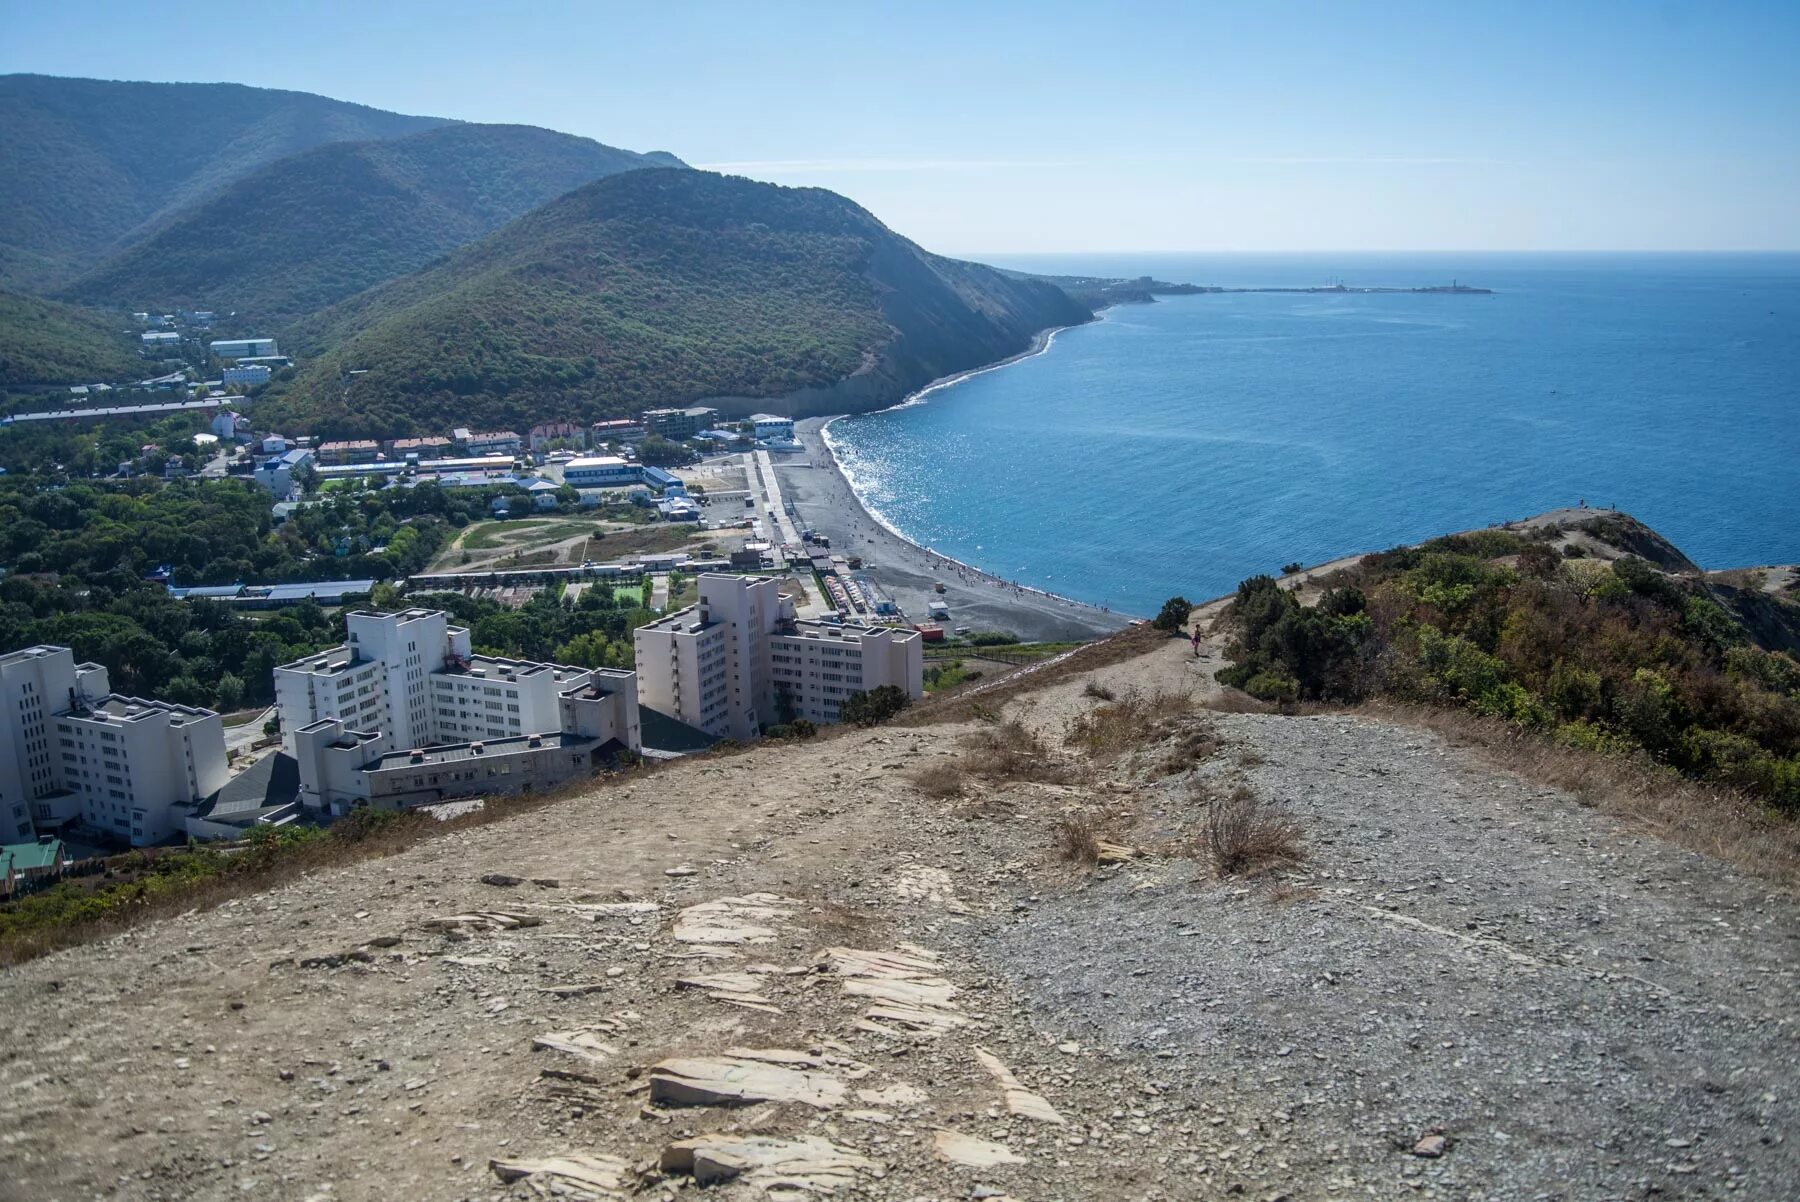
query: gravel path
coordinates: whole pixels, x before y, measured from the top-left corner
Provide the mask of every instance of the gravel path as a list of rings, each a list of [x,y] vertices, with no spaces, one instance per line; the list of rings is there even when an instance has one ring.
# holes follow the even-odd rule
[[[1159,1060],[1186,1095],[1241,1112],[1246,1139],[1279,1140],[1301,1191],[1480,1198],[1794,1197],[1800,1188],[1800,1150],[1785,1141],[1796,1120],[1800,1053],[1791,1013],[1800,924],[1795,904],[1717,863],[1627,831],[1560,795],[1477,767],[1434,736],[1361,718],[1232,716],[1218,723],[1228,740],[1267,759],[1246,773],[1257,792],[1283,800],[1306,826],[1311,863],[1276,886],[1204,884],[1166,865],[1121,871],[1082,890],[1047,896],[977,943],[979,952],[1030,997],[1037,1022],[1114,1052]],[[1195,831],[1199,814],[1171,794],[1148,817],[1166,836]],[[1440,1158],[1413,1156],[1414,1143],[1436,1130],[1448,1137]],[[1235,773],[1229,752],[1206,772]]]

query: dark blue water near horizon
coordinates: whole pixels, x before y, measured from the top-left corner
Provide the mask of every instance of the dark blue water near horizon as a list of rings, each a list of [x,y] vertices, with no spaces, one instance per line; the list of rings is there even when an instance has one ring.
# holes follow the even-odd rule
[[[1048,273],[1136,276],[1231,286],[1474,284],[1495,294],[1236,294],[1177,297],[1107,310],[1098,322],[1060,332],[1047,352],[952,384],[897,409],[835,421],[829,434],[861,496],[886,521],[913,540],[1013,580],[1132,613],[1151,614],[1167,595],[1218,596],[1249,574],[1504,521],[1563,505],[1618,505],[1661,531],[1706,568],[1800,560],[1800,255],[1342,255],[1070,256],[989,259],[1004,266]]]

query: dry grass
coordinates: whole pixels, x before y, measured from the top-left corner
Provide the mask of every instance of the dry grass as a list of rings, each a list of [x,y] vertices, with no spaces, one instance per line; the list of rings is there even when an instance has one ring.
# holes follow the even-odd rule
[[[1197,702],[1188,691],[1159,691],[1147,694],[1132,690],[1074,719],[1065,736],[1065,745],[1077,748],[1096,758],[1108,758],[1136,748],[1162,742],[1179,732],[1181,719],[1193,711]]]
[[[1205,704],[1206,708],[1218,713],[1265,714],[1277,712],[1277,707],[1236,689],[1226,688],[1219,694],[1207,700]]]
[[[904,712],[894,723],[903,727],[967,721],[978,716],[977,711],[995,712],[1008,701],[1103,667],[1134,659],[1162,648],[1168,637],[1147,625],[1131,627],[1113,636],[1081,646],[1069,653],[937,693]]]
[[[1100,860],[1100,837],[1092,821],[1084,815],[1074,815],[1060,820],[1056,826],[1057,846],[1062,858],[1091,868],[1098,865]]]
[[[1373,703],[1360,707],[1358,712],[1430,730],[1477,753],[1491,764],[1542,785],[1567,791],[1584,804],[1610,815],[1637,824],[1656,837],[1725,862],[1791,890],[1800,887],[1800,823],[1774,816],[1760,801],[1738,791],[1692,782],[1646,759],[1604,755],[1560,746],[1546,738],[1461,709],[1428,709]]]
[[[966,771],[960,760],[941,759],[936,762],[914,770],[909,776],[911,783],[925,796],[937,799],[945,799],[961,796]]]
[[[1116,694],[1112,689],[1090,679],[1084,686],[1083,695],[1087,697],[1104,701],[1116,701]]]
[[[1016,720],[995,724],[964,737],[962,744],[965,749],[963,761],[968,774],[992,781],[1027,781],[1061,784],[1069,783],[1077,776],[1073,766],[1049,749],[1038,736]]]
[[[1283,808],[1240,786],[1228,795],[1213,795],[1202,838],[1208,860],[1216,877],[1223,878],[1253,875],[1299,863],[1305,859],[1301,828]]]

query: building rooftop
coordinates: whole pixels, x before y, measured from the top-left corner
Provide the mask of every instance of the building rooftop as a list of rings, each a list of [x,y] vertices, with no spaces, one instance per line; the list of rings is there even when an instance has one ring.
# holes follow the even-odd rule
[[[180,726],[217,716],[213,711],[152,699],[137,698],[120,694],[110,694],[94,704],[84,713],[70,713],[68,717],[80,720],[127,723],[145,721],[165,714],[171,726]]]
[[[380,771],[461,762],[546,748],[593,747],[602,741],[595,738],[556,732],[547,732],[489,740],[388,752],[362,766],[365,771]]]
[[[564,466],[565,471],[581,469],[626,468],[633,466],[624,459],[616,456],[582,456],[569,461]]]
[[[61,862],[64,852],[64,845],[60,839],[46,838],[33,842],[0,845],[0,875],[9,868],[21,872],[53,867]]]
[[[568,665],[475,654],[467,660],[441,669],[444,675],[463,675],[480,678],[502,680],[519,680],[533,678],[547,673],[555,681],[586,679],[590,673],[589,669]]]

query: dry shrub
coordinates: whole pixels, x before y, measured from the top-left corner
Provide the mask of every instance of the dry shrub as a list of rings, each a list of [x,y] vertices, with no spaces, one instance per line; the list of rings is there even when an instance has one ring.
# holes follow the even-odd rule
[[[1147,694],[1131,690],[1114,700],[1096,707],[1072,721],[1064,742],[1097,757],[1115,756],[1131,749],[1162,741],[1176,731],[1179,719],[1194,710],[1195,700],[1190,692],[1161,690]]]
[[[962,762],[965,772],[989,780],[1067,783],[1074,777],[1072,767],[1048,748],[1039,737],[1015,719],[990,726],[965,737],[963,742],[966,752]]]
[[[1090,679],[1084,687],[1083,692],[1084,696],[1104,701],[1112,701],[1116,699],[1116,694],[1113,690]]]
[[[911,783],[928,797],[943,799],[959,796],[963,789],[964,768],[960,761],[949,759],[941,759],[936,762],[917,769],[910,776]]]
[[[1248,769],[1264,765],[1267,761],[1265,757],[1255,750],[1247,749],[1239,753],[1237,762],[1240,768]]]
[[[1203,835],[1207,855],[1216,876],[1221,878],[1251,875],[1300,863],[1305,857],[1299,824],[1278,804],[1262,799],[1246,788],[1238,787],[1228,795],[1212,797]]]
[[[1212,757],[1219,750],[1220,744],[1213,729],[1209,726],[1190,730],[1180,737],[1158,765],[1158,774],[1164,776],[1172,775],[1186,770]]]
[[[1258,699],[1238,689],[1226,688],[1223,692],[1208,699],[1205,703],[1205,708],[1220,713],[1267,714],[1277,712],[1277,706]]]
[[[1057,825],[1057,844],[1062,857],[1067,860],[1090,867],[1098,865],[1100,858],[1100,837],[1091,820],[1081,814],[1061,819]]]

